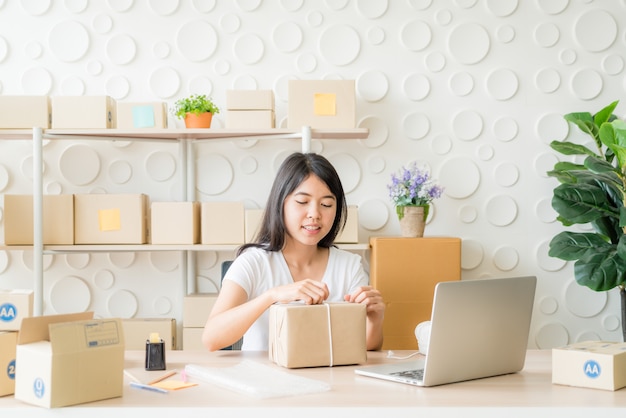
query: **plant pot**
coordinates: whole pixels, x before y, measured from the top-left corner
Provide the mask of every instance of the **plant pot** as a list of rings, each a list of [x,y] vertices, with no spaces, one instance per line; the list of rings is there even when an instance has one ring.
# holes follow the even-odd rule
[[[209,112],[197,114],[191,113],[187,113],[184,120],[186,128],[210,128],[212,120],[213,114]]]
[[[423,237],[426,219],[428,212],[428,206],[399,206],[397,209],[401,231],[401,235],[404,237],[416,238]]]

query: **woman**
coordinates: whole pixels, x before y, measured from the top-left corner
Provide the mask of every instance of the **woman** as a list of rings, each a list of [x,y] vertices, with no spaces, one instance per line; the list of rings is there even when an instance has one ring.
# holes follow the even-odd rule
[[[239,248],[237,255],[224,277],[219,294],[204,328],[202,340],[208,350],[215,351],[232,344],[244,336],[242,350],[268,350],[268,309],[272,304],[299,301],[308,304],[343,301],[366,304],[366,345],[368,350],[379,350],[382,345],[382,327],[385,306],[380,292],[368,285],[368,277],[363,268],[360,256],[334,247],[333,242],[345,224],[347,211],[344,192],[337,172],[327,159],[314,153],[294,153],[283,162],[274,181],[256,240]]]

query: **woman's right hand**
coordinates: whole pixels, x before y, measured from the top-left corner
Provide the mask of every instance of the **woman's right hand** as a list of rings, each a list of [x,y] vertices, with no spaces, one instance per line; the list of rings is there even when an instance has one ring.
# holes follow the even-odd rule
[[[270,290],[271,293],[275,302],[283,303],[287,303],[295,301],[300,301],[308,305],[319,304],[323,303],[329,297],[329,291],[327,285],[322,282],[310,279],[303,279],[287,285],[276,287]]]

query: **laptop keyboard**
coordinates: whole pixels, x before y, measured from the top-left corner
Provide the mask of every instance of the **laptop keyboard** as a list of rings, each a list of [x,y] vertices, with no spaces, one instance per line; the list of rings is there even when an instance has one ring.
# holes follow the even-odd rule
[[[392,375],[401,377],[405,378],[414,379],[419,381],[423,380],[424,370],[425,369],[416,369],[414,370],[409,370],[391,373]]]

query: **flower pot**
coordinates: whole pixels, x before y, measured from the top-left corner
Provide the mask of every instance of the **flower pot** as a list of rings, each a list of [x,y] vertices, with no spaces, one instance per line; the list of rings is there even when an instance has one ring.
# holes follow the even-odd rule
[[[408,237],[412,238],[423,237],[426,219],[428,214],[428,206],[399,206],[397,209],[401,231],[401,235],[404,237]]]
[[[209,112],[197,114],[191,113],[187,113],[184,120],[186,128],[210,128],[212,120],[213,114]]]

